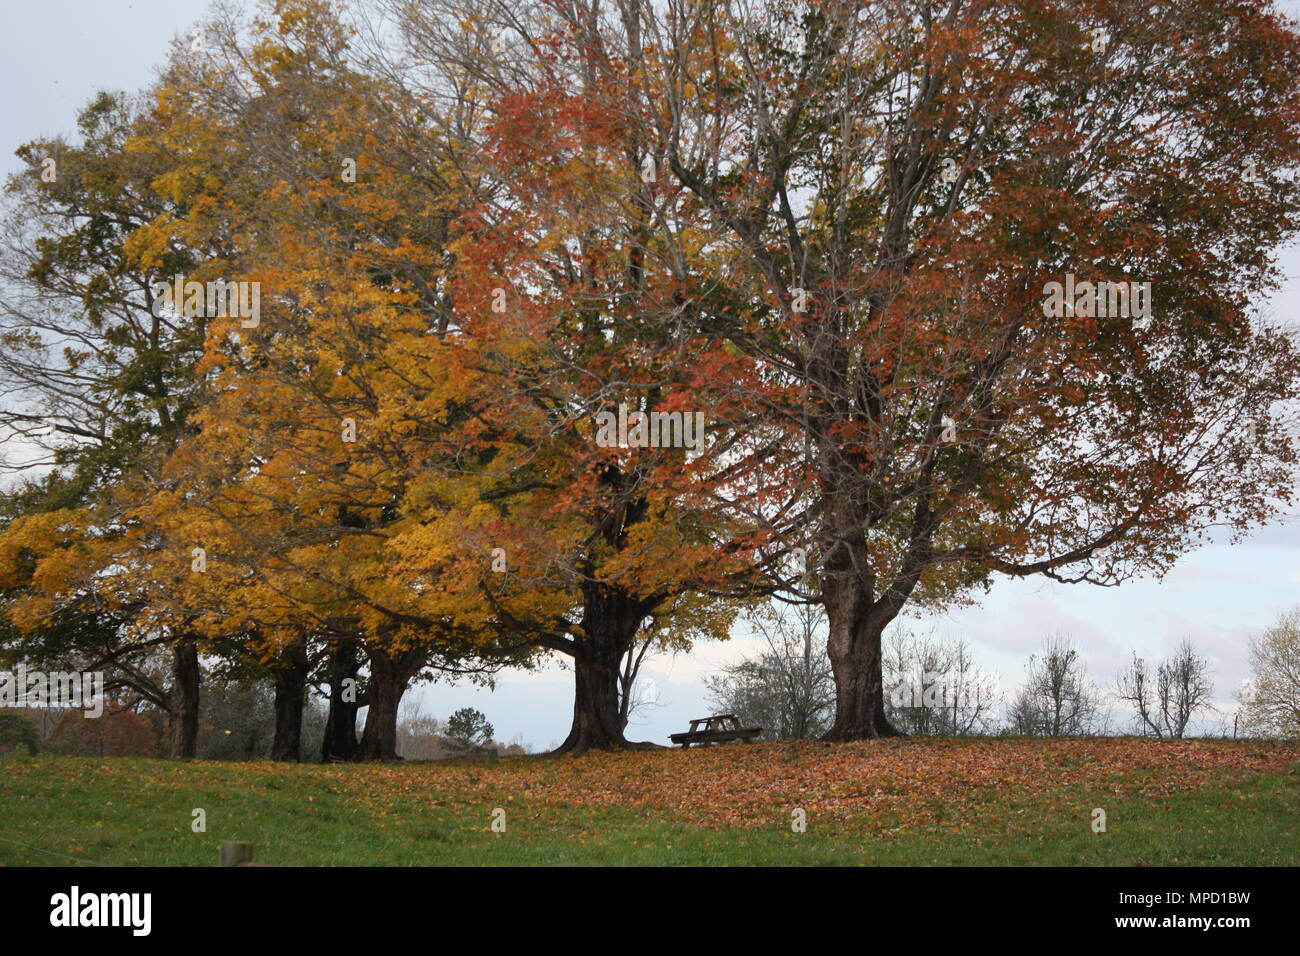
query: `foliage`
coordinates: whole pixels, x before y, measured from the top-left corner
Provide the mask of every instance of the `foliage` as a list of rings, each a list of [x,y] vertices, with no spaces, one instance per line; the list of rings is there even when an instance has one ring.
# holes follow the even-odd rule
[[[92,718],[77,710],[68,711],[56,726],[46,749],[51,753],[76,756],[153,757],[157,755],[159,744],[157,731],[145,715],[128,710],[108,708],[101,716]]]
[[[0,752],[5,752],[22,747],[31,755],[36,755],[39,745],[39,736],[36,726],[24,715],[8,710],[0,710]]]
[[[1293,737],[1300,736],[1300,607],[1291,609],[1280,616],[1277,622],[1250,641],[1250,660],[1252,676],[1240,696],[1241,712],[1247,732]]]
[[[493,739],[494,729],[481,712],[473,708],[465,707],[457,710],[448,719],[446,725],[447,736],[460,749],[469,750],[488,745]]]
[[[1137,574],[1161,575],[1213,525],[1244,534],[1293,499],[1300,357],[1287,330],[1254,314],[1253,301],[1279,284],[1275,251],[1300,222],[1300,36],[1259,0],[1193,0],[1129,18],[1120,5],[965,4],[939,18],[926,2],[706,3],[669,12],[644,0],[609,7],[482,0],[397,4],[383,50],[359,39],[344,10],[323,0],[279,0],[247,24],[214,14],[202,57],[178,47],[144,97],[97,96],[79,116],[80,142],[34,140],[7,191],[0,388],[23,401],[0,414],[0,428],[32,439],[43,458],[16,465],[26,479],[0,506],[0,639],[8,656],[86,657],[114,671],[113,688],[179,712],[197,648],[231,673],[280,672],[349,641],[367,656],[365,757],[395,757],[400,699],[412,683],[443,673],[488,682],[499,668],[567,657],[575,677],[574,725],[561,750],[622,748],[641,651],[727,637],[738,612],[773,593],[823,607],[836,696],[828,739],[890,736],[881,634],[905,608],[968,601],[997,574],[1111,586]],[[1037,662],[1013,713],[1025,733],[1081,733],[1096,708],[1066,648]],[[178,274],[263,288],[259,318],[158,309],[156,281]],[[801,666],[799,714],[769,706],[774,732],[802,735],[823,726],[820,680],[805,640],[802,666],[785,651],[735,679],[755,687]],[[1151,316],[1048,307],[1048,289],[1065,278],[1150,285]],[[603,441],[598,418],[625,411],[708,422],[697,443]],[[919,732],[972,729],[986,711],[920,707],[891,716]],[[900,672],[935,663],[928,649],[898,663]],[[964,652],[951,665],[974,681]]]

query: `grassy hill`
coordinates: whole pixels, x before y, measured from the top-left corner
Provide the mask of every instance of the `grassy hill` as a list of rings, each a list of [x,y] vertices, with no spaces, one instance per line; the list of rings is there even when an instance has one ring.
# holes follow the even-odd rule
[[[911,739],[843,745],[782,743],[593,755],[577,759],[505,758],[494,764],[303,765],[8,755],[0,759],[0,865],[60,865],[53,853],[101,864],[206,865],[214,863],[221,840],[250,840],[259,862],[281,865],[714,864],[1296,865],[1300,860],[1300,747],[1290,742],[1228,741]],[[1093,808],[1106,811],[1106,833],[1093,833]],[[206,811],[206,832],[193,832],[194,809]],[[804,811],[807,832],[791,832],[795,809]],[[493,815],[504,809],[505,832],[492,832]]]

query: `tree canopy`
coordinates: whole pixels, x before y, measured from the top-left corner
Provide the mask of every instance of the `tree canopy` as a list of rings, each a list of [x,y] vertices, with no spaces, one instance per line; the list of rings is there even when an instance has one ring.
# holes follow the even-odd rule
[[[170,709],[174,755],[193,754],[201,654],[270,669],[287,714],[319,665],[336,697],[365,655],[367,720],[356,755],[395,757],[397,708],[411,682],[437,674],[490,675],[559,654],[575,671],[574,723],[561,751],[625,747],[627,668],[651,633],[674,645],[725,637],[741,609],[769,596],[826,609],[836,698],[829,740],[887,735],[881,633],[906,608],[970,600],[998,574],[1114,586],[1134,574],[1161,574],[1216,526],[1242,533],[1284,508],[1293,492],[1299,362],[1291,335],[1255,308],[1279,279],[1274,256],[1300,212],[1300,35],[1262,0],[1050,3],[959,0],[505,2],[458,0],[337,6],[318,0],[277,0],[248,22],[219,10],[191,45],[179,41],[157,83],[139,98],[102,94],[82,113],[80,142],[29,143],[6,200],[0,425],[46,455],[17,465],[27,480],[6,497],[0,534],[0,610],[9,654],[80,651],[120,666],[120,680]],[[164,687],[131,661],[165,651],[172,672]]]

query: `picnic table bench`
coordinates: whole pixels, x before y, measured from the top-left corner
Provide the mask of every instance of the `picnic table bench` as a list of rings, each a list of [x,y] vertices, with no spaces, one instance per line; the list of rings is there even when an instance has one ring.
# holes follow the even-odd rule
[[[738,718],[731,713],[692,720],[690,730],[670,735],[671,742],[687,748],[693,743],[722,743],[738,739],[748,742],[761,733],[762,727],[746,728],[741,726]]]

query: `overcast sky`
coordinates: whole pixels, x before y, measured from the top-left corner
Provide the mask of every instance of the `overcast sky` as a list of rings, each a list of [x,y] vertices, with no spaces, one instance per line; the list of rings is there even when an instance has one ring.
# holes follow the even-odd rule
[[[1212,663],[1220,709],[1230,720],[1232,694],[1247,675],[1245,640],[1300,600],[1300,523],[1286,521],[1259,531],[1240,545],[1212,544],[1186,556],[1162,581],[1134,580],[1115,588],[1059,585],[1045,580],[1000,580],[977,607],[906,622],[916,628],[971,640],[984,667],[1010,688],[1023,677],[1025,660],[1049,634],[1060,631],[1074,636],[1097,683],[1107,687],[1133,651],[1160,658],[1187,636]],[[0,173],[19,168],[12,151],[31,138],[73,132],[76,112],[99,88],[137,90],[151,81],[173,35],[186,35],[208,6],[206,0],[3,0],[4,31],[0,34],[0,85],[5,91],[0,128]],[[571,711],[571,674],[555,666],[537,674],[503,674],[494,692],[439,683],[415,689],[407,699],[440,718],[462,706],[475,706],[487,714],[502,741],[520,737],[537,749],[557,743],[566,735]],[[668,733],[686,729],[689,719],[709,714],[701,677],[760,648],[759,642],[738,631],[729,642],[700,646],[692,654],[646,662],[660,704],[628,731],[631,738],[666,742]],[[1300,247],[1291,247],[1282,256],[1288,286],[1268,304],[1279,321],[1293,325],[1300,317]],[[1282,4],[1294,17],[1300,3]]]

